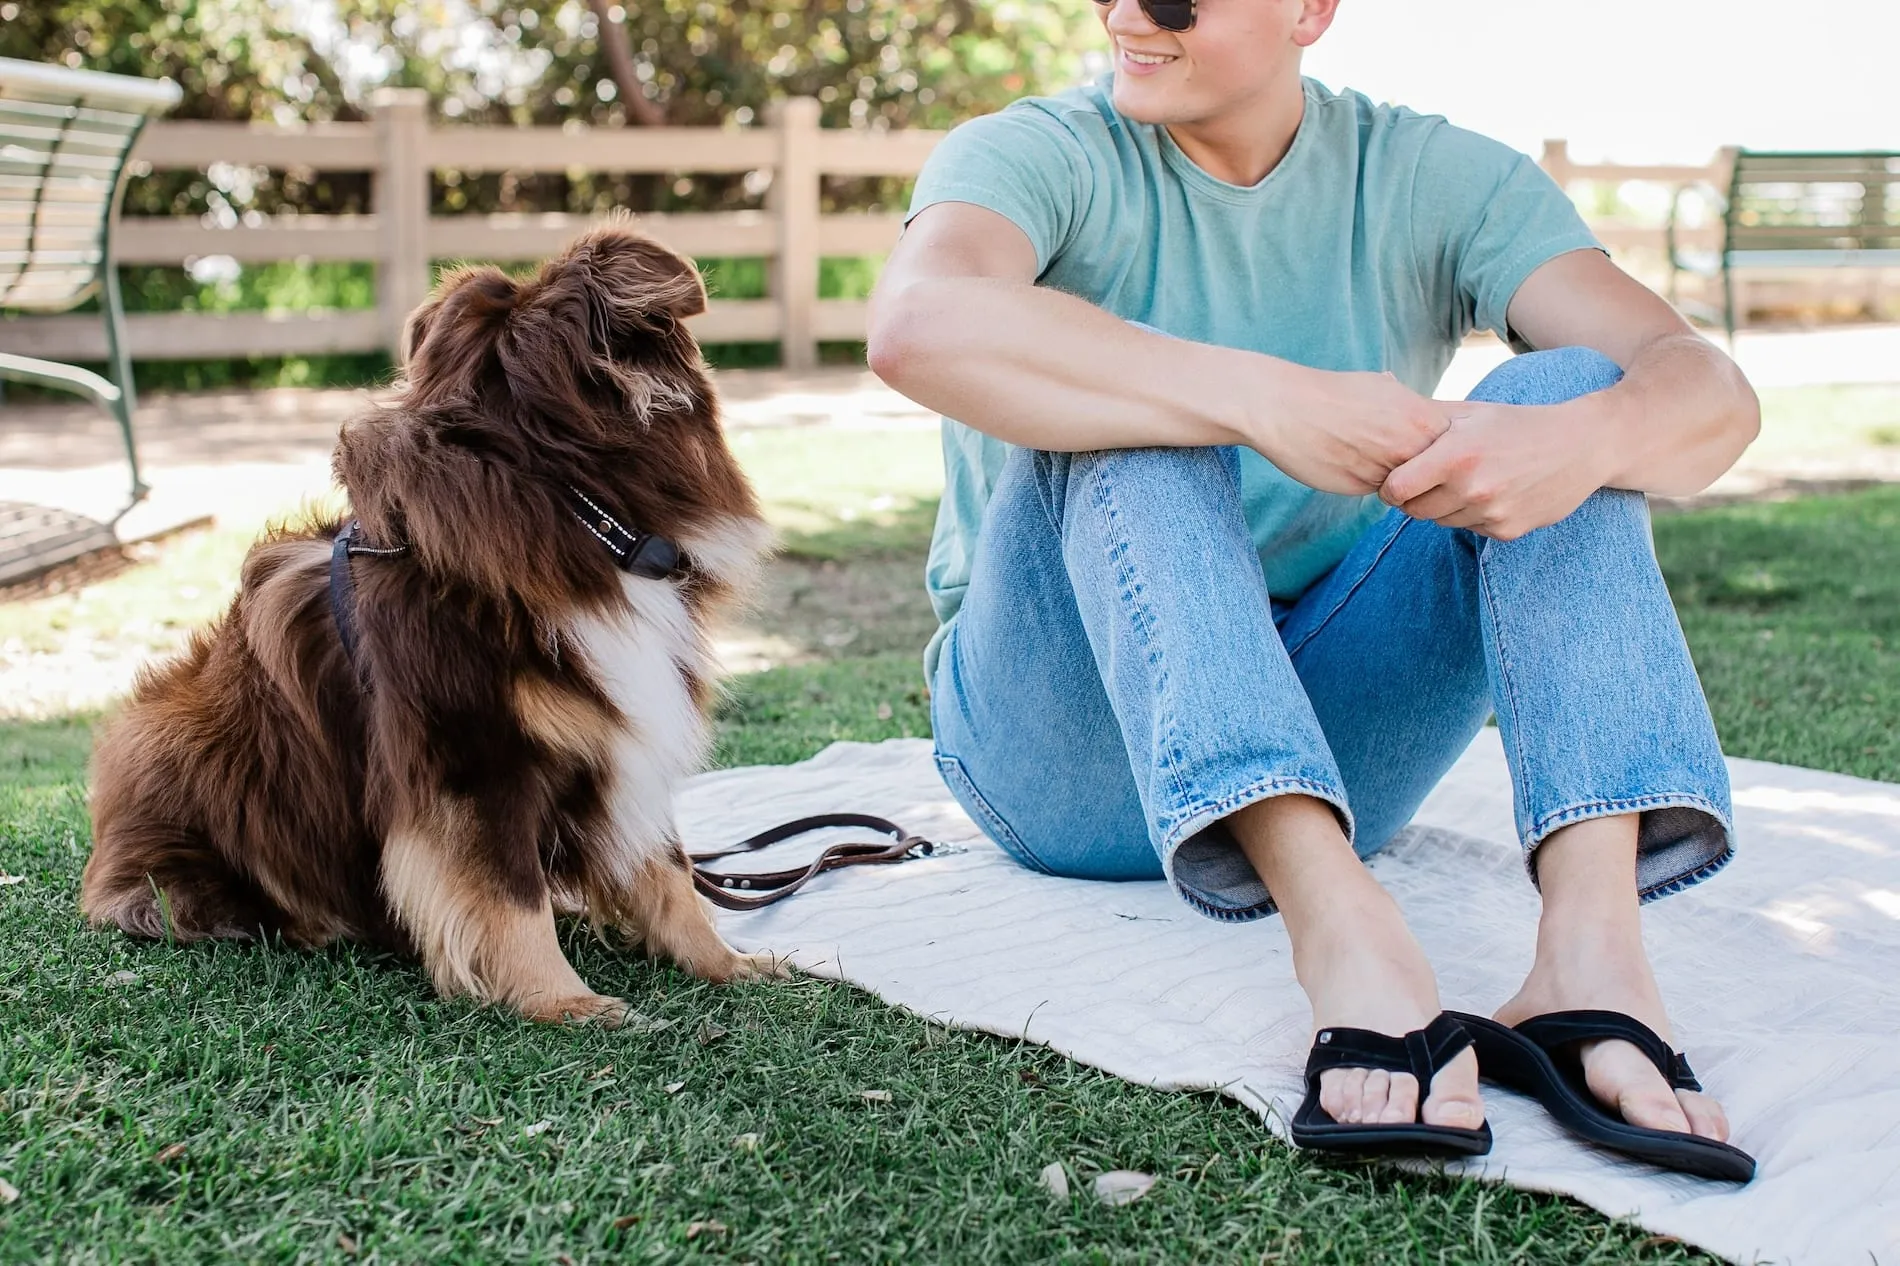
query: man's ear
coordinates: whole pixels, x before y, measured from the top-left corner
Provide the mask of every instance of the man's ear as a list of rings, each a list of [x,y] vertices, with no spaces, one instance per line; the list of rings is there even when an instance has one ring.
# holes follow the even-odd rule
[[[1329,29],[1336,17],[1340,0],[1302,0],[1302,13],[1294,28],[1293,37],[1295,44],[1302,48],[1310,47]]]

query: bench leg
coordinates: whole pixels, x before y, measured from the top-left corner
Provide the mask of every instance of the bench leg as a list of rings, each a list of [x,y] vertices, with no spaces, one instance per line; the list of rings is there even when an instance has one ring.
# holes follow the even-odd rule
[[[1725,327],[1730,354],[1734,354],[1737,319],[1735,304],[1735,291],[1732,270],[1725,255],[1723,262],[1722,275],[1724,294],[1724,307]]]
[[[120,425],[131,473],[131,504],[137,504],[150,490],[142,479],[133,428],[133,417],[136,405],[135,389],[116,262],[108,258],[103,271],[103,303],[108,347],[109,369],[118,389],[117,399],[106,404]]]

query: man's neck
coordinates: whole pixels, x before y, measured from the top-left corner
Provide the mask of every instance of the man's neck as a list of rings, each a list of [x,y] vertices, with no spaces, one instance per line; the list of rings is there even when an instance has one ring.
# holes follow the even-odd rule
[[[1296,75],[1288,87],[1250,100],[1213,118],[1167,125],[1168,134],[1195,165],[1221,181],[1245,187],[1259,183],[1277,167],[1291,147],[1303,117],[1305,107],[1303,82]]]

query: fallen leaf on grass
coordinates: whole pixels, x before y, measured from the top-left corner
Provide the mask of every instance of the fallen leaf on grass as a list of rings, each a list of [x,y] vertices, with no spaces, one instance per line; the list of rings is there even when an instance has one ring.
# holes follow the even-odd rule
[[[1039,1183],[1051,1196],[1058,1200],[1067,1200],[1071,1194],[1065,1167],[1059,1162],[1052,1162],[1039,1172]]]
[[[559,1266],[575,1266],[575,1261],[569,1254],[563,1253],[555,1255],[554,1262]]]
[[[868,1089],[860,1092],[860,1098],[866,1103],[888,1103],[893,1101],[893,1095],[889,1090]]]
[[[735,1137],[733,1141],[734,1146],[746,1152],[753,1152],[757,1150],[761,1137],[758,1133],[748,1132]]]
[[[0,1179],[0,1205],[9,1205],[15,1203],[20,1197],[20,1190],[4,1179]]]
[[[157,1163],[167,1163],[183,1156],[187,1149],[184,1143],[175,1143],[164,1148],[157,1153],[154,1158]]]
[[[671,1027],[675,1023],[671,1019],[648,1016],[642,1013],[629,1011],[617,1026],[623,1033],[649,1033],[658,1032]]]
[[[27,877],[23,876],[0,873],[0,887],[7,887],[25,883]]]
[[[1156,1181],[1152,1175],[1133,1171],[1116,1170],[1105,1173],[1094,1179],[1093,1194],[1098,1201],[1107,1205],[1122,1205],[1138,1200],[1147,1194]]]
[[[611,1224],[614,1230],[624,1231],[639,1223],[642,1219],[642,1215],[630,1214],[616,1218]]]
[[[108,979],[110,984],[119,985],[130,985],[138,983],[140,978],[137,973],[129,970],[122,970],[112,973]]]
[[[714,1235],[726,1233],[729,1229],[725,1224],[716,1220],[695,1221],[687,1227],[686,1238],[690,1240],[696,1238],[702,1234]]]
[[[611,1062],[598,1070],[593,1074],[590,1079],[597,1079],[606,1077],[612,1074],[614,1066]]]
[[[343,1233],[338,1233],[336,1240],[338,1248],[348,1255],[355,1255],[358,1251],[359,1246],[356,1240],[347,1234]]]
[[[1023,1085],[1031,1087],[1040,1087],[1043,1083],[1039,1074],[1034,1068],[1025,1068],[1017,1070],[1017,1077]]]
[[[711,1044],[727,1034],[728,1029],[710,1020],[703,1020],[697,1032],[696,1039],[699,1045],[703,1047]]]
[[[527,1137],[535,1137],[547,1131],[552,1125],[551,1120],[544,1119],[524,1127],[523,1132]]]
[[[881,702],[878,706],[876,712],[877,719],[881,721],[888,721],[894,716],[892,705],[887,702]]]
[[[669,1095],[678,1094],[687,1084],[683,1081],[676,1082],[668,1083],[664,1086],[665,1093]]]

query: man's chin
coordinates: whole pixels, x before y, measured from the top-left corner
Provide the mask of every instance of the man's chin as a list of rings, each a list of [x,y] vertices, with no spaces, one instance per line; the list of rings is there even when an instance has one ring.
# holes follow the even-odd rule
[[[1129,88],[1117,83],[1112,98],[1115,109],[1123,117],[1133,122],[1151,125],[1167,125],[1185,122],[1189,113],[1181,104],[1165,95],[1140,88]]]

